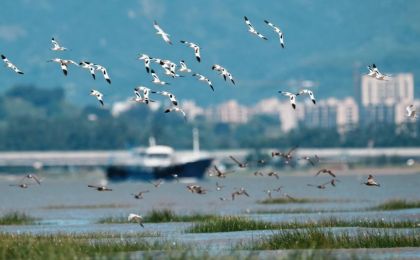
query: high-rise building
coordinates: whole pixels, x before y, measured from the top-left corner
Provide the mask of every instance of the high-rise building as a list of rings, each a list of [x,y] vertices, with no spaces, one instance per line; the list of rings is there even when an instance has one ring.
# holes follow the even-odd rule
[[[206,111],[206,114],[209,119],[213,121],[228,123],[236,123],[238,124],[247,123],[249,119],[249,112],[247,107],[241,105],[235,100],[230,100],[221,104],[214,108],[211,108]]]
[[[408,104],[413,102],[414,98],[414,81],[413,74],[409,73],[401,73],[399,74],[393,75],[392,79],[387,81],[383,81],[372,78],[366,75],[362,76],[361,83],[362,122],[366,124],[382,122],[385,123],[396,123],[400,121],[399,116],[400,111],[396,111],[401,104]]]
[[[347,131],[351,129],[358,124],[359,118],[359,113],[357,103],[352,97],[348,97],[342,100],[339,100],[335,98],[331,98],[324,100],[320,100],[315,107],[312,103],[308,103],[305,105],[303,125],[309,128],[337,128],[341,133]]]

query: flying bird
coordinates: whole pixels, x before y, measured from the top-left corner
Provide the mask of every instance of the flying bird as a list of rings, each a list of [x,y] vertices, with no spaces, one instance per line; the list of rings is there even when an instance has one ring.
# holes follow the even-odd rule
[[[106,68],[101,65],[96,64],[95,66],[96,70],[98,70],[102,72],[105,80],[110,84],[111,84],[111,80]]]
[[[190,73],[192,70],[188,68],[184,60],[182,60],[178,63],[180,63],[180,69],[178,70],[179,72]]]
[[[242,168],[246,168],[248,164],[249,163],[243,162],[242,162],[238,160],[234,157],[233,156],[229,156],[230,159],[235,162],[238,166],[238,167]]]
[[[234,200],[236,196],[244,195],[248,197],[250,196],[247,192],[242,186],[240,189],[235,191],[231,194],[232,200]]]
[[[314,166],[318,163],[319,163],[320,160],[318,156],[316,154],[314,157],[306,156],[299,158],[299,160],[305,160],[309,162],[312,166]]]
[[[207,192],[207,190],[198,185],[187,185],[187,188],[190,192],[200,194],[206,194]]]
[[[262,192],[266,193],[269,199],[272,199],[272,191],[269,189],[265,190]]]
[[[156,34],[160,35],[165,42],[171,45],[172,45],[172,43],[169,37],[170,35],[168,34],[164,31],[163,30],[158,24],[155,20],[154,22],[154,27],[157,31]]]
[[[284,35],[280,28],[277,26],[276,26],[270,22],[266,20],[263,21],[272,28],[279,36],[280,43],[282,48],[286,47],[285,46],[284,41]]]
[[[159,78],[153,69],[151,69],[151,74],[153,78],[152,82],[158,85],[169,85],[169,83],[163,81],[159,79]]]
[[[311,184],[307,184],[307,186],[315,187],[319,189],[326,189],[326,185],[331,184],[331,181],[329,181],[327,182],[322,184],[316,185]]]
[[[9,186],[18,187],[24,189],[30,188],[29,187],[30,184],[22,183],[18,184],[9,184]]]
[[[144,223],[144,220],[142,216],[136,214],[130,213],[128,216],[128,221],[131,222],[135,221],[136,222],[142,227],[144,228],[143,221]]]
[[[389,75],[381,73],[375,64],[370,65],[367,67],[369,71],[368,76],[375,78],[378,80],[383,80],[387,81],[391,79],[392,78],[391,75]]]
[[[248,27],[248,31],[253,34],[257,35],[258,37],[262,39],[267,40],[267,38],[257,31],[256,30],[253,26],[249,20],[245,15],[244,18],[245,22]]]
[[[88,186],[88,187],[96,189],[98,191],[112,191],[112,189],[105,186],[89,185]]]
[[[412,104],[406,107],[407,114],[407,118],[408,117],[411,119],[415,119],[417,118],[416,111],[416,107]]]
[[[208,175],[211,176],[215,176],[219,178],[225,178],[227,173],[228,174],[234,172],[234,171],[227,172],[223,172],[215,165],[213,166],[214,170],[215,171],[213,171]]]
[[[187,119],[186,114],[184,110],[177,106],[173,106],[169,108],[167,108],[164,112],[164,113],[177,112],[181,113],[183,115],[185,122]]]
[[[308,95],[313,103],[314,104],[316,104],[316,100],[312,91],[307,89],[302,89],[304,90],[300,90],[296,95],[296,96],[303,95]]]
[[[158,181],[154,183],[154,182],[149,181],[155,188],[159,188],[160,186],[163,182],[160,178]]]
[[[261,176],[265,176],[264,175],[261,171],[256,171],[252,174],[254,174],[254,176],[259,176],[257,175]]]
[[[153,91],[151,92],[157,94],[168,97],[173,105],[176,106],[178,105],[178,101],[176,100],[176,96],[173,94],[167,91]]]
[[[195,56],[198,62],[202,61],[201,60],[200,52],[200,48],[199,45],[198,45],[194,43],[182,40],[180,42],[189,47],[193,49],[194,51]]]
[[[62,70],[64,75],[67,76],[68,72],[68,65],[72,64],[76,66],[79,66],[79,64],[78,64],[72,60],[61,59],[59,58],[55,58],[48,61],[49,62],[54,62],[60,64],[61,70]]]
[[[284,159],[286,164],[293,159],[293,153],[298,147],[296,146],[292,148],[286,153],[276,151],[272,152],[272,157],[278,156]]]
[[[289,97],[290,101],[291,104],[293,109],[296,109],[296,94],[295,94],[288,92],[278,91],[278,93],[280,93],[284,96],[285,96]]]
[[[38,184],[40,185],[41,183],[40,179],[34,174],[28,174],[23,177],[21,182],[26,179],[33,180]]]
[[[102,93],[96,90],[92,89],[90,94],[91,96],[95,96],[98,100],[100,102],[101,106],[104,106],[103,95]]]
[[[0,55],[2,59],[5,64],[5,66],[9,68],[18,74],[25,74],[22,71],[17,68],[17,66],[12,63],[7,57],[2,54]]]
[[[224,81],[225,79],[225,82],[228,77],[235,86],[235,82],[233,77],[229,71],[225,68],[220,65],[216,64],[215,64],[212,66],[212,70],[214,70],[219,72],[222,77],[223,75]]]
[[[52,45],[51,50],[54,51],[64,51],[68,50],[68,49],[62,46],[56,41],[54,37],[51,40]]]
[[[200,81],[206,82],[213,91],[214,91],[214,89],[212,85],[212,82],[206,77],[200,74],[196,73],[195,73],[191,75],[195,77]]]
[[[82,61],[78,63],[81,68],[89,70],[89,71],[91,74],[94,80],[95,78],[96,80],[96,74],[95,76],[96,69],[95,64],[92,63],[88,61]]]
[[[273,171],[266,174],[271,177],[272,176],[273,176],[277,179],[279,179],[279,177],[278,173],[277,173]]]
[[[149,190],[144,190],[146,191],[140,191],[140,192],[136,194],[132,194],[130,195],[134,196],[135,199],[143,199],[144,194],[149,192]]]
[[[145,68],[147,73],[150,73],[150,63],[152,58],[145,54],[141,54],[138,59],[141,60],[145,61],[144,62]]]
[[[373,175],[369,175],[367,181],[368,182],[362,183],[368,186],[375,186],[380,187],[380,184],[374,179]]]
[[[317,176],[321,173],[326,173],[330,175],[335,178],[336,176],[331,170],[327,169],[324,169],[326,168],[320,170],[314,175]]]
[[[134,87],[134,92],[136,96],[135,100],[133,101],[145,103],[147,104],[150,102],[155,102],[149,98],[150,93],[153,92],[148,88],[143,86],[139,86],[135,88]]]

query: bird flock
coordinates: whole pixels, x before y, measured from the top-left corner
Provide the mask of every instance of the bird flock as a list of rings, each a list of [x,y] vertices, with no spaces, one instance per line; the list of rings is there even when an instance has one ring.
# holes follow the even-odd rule
[[[161,87],[171,85],[156,73],[155,65],[161,67],[165,76],[172,78],[185,78],[188,74],[209,87],[211,91],[215,91],[212,81],[206,76],[195,72],[186,64],[185,60],[180,60],[178,64],[170,60],[153,57],[143,53],[138,55],[137,59],[144,63],[146,73],[150,75],[151,83]],[[151,98],[151,94],[163,96],[168,99],[171,105],[162,112],[167,113],[175,112],[181,114],[186,119],[186,114],[180,106],[176,96],[167,90],[155,90],[141,85],[134,88],[134,95],[131,99],[135,103],[149,104],[156,101]],[[111,78],[105,66],[84,60],[77,62],[69,59],[53,58],[47,62],[58,63],[64,76],[68,76],[70,67],[77,67],[88,70],[93,79],[96,80],[96,73],[100,72],[107,83],[111,84]],[[292,108],[296,109],[298,97],[308,96],[312,103],[316,106],[316,97],[311,89],[302,89],[297,92],[278,90],[281,95],[289,98]],[[306,184],[310,187],[314,187],[318,189],[326,189],[329,185],[335,187],[340,181],[334,171],[330,169],[322,168],[315,173],[315,177],[322,175],[331,177],[330,181],[319,184]],[[210,68],[226,81],[230,81],[231,85],[236,85],[236,80],[228,69],[221,65],[215,64]],[[376,64],[368,65],[368,76],[381,81],[391,81],[393,76],[380,72]],[[34,174],[27,174],[19,183],[10,185],[25,189],[34,184],[41,185],[41,180]],[[276,151],[271,152],[271,158],[279,157],[287,165],[294,159],[297,146],[286,152]],[[199,64],[202,60],[201,49],[197,43],[180,39],[179,43],[193,50],[195,59]],[[281,48],[285,50],[285,43],[284,34],[280,27],[267,20],[263,20],[265,24],[277,34]],[[170,36],[155,20],[153,24],[157,35],[161,37],[163,41],[169,45],[175,45]],[[250,197],[250,193],[243,187],[234,189],[230,194],[231,199],[224,197],[219,197],[220,201],[234,200],[241,196]],[[215,165],[209,172],[209,176],[222,180],[236,171],[224,171]],[[246,16],[243,18],[250,33],[265,41],[270,40],[257,30]],[[205,195],[210,190],[198,185],[187,185],[186,188],[190,193]],[[0,54],[5,66],[20,75],[25,74],[4,55]],[[61,45],[56,39],[51,38],[51,51],[58,53],[71,50]],[[290,199],[295,199],[288,194],[283,192],[283,185],[275,188],[263,190],[271,200],[273,192],[277,192]],[[304,156],[297,159],[306,161],[315,168],[321,161],[318,155]],[[274,171],[264,172],[259,169],[252,174],[257,177],[268,177],[279,179],[279,174]],[[242,161],[232,156],[228,158],[240,169],[245,169],[250,166],[251,162]],[[101,106],[105,106],[104,94],[93,88],[89,94],[97,99]],[[132,213],[128,217],[128,222],[136,222],[143,227],[143,216]],[[88,185],[88,187],[100,192],[113,192],[110,187],[99,185]],[[363,185],[380,187],[380,184],[370,174]],[[406,108],[408,118],[417,118],[415,105],[411,105]],[[145,190],[129,194],[136,199],[143,199],[150,190]],[[161,179],[156,182],[149,182],[157,189],[164,183]],[[217,181],[215,191],[222,191],[225,186]],[[266,165],[266,160],[261,159],[255,163],[259,166]],[[177,181],[179,176],[175,173],[171,176]]]
[[[157,85],[164,86],[171,84],[162,79],[152,67],[152,63],[160,65],[164,72],[165,76],[176,78],[182,78],[189,73],[199,81],[208,85],[213,92],[215,90],[211,80],[206,76],[195,72],[187,66],[184,60],[179,61],[179,69],[175,62],[165,59],[153,58],[146,54],[140,54],[138,60],[143,60],[146,71],[152,78],[151,82]],[[87,61],[76,62],[69,59],[54,58],[48,61],[59,64],[64,75],[67,76],[70,65],[82,68],[89,71],[93,79],[96,79],[96,72],[100,71],[107,83],[111,84],[111,78],[105,66]],[[171,107],[164,109],[164,113],[177,112],[183,115],[186,120],[186,114],[183,109],[179,107],[178,102],[174,103],[172,97],[176,96],[168,91],[152,91],[146,87],[140,86],[144,91],[138,91],[139,87],[134,88],[135,97],[130,99],[135,102],[148,105],[151,101],[149,97],[149,93],[159,94],[169,98],[172,103]],[[301,89],[296,93],[288,91],[278,91],[281,95],[288,97],[293,109],[296,109],[298,96],[309,96],[313,104],[316,104],[315,96],[312,90],[306,89]],[[375,64],[367,66],[368,72],[368,76],[381,81],[387,81],[392,80],[392,76],[381,72]],[[232,84],[236,85],[234,78],[228,69],[219,64],[215,64],[210,68],[219,74],[226,81],[229,79]],[[196,43],[180,39],[179,43],[192,49],[196,60],[200,63],[202,59],[200,46]],[[174,45],[169,34],[159,25],[157,21],[154,21],[153,26],[156,30],[156,34],[161,37],[164,42],[170,45]],[[285,49],[284,34],[280,27],[265,19],[264,23],[274,31],[279,38],[280,46]],[[244,20],[249,32],[257,37],[266,41],[269,39],[258,31],[253,25],[246,15]],[[6,66],[18,74],[25,74],[19,68],[8,59],[5,55],[1,54],[1,58]],[[63,46],[53,37],[51,40],[51,51],[58,52],[70,51],[68,48]],[[101,106],[104,106],[104,94],[97,90],[92,88],[90,95],[96,97]],[[414,105],[410,105],[406,107],[407,113],[407,117],[411,119],[416,119],[416,109]],[[178,72],[185,75],[177,74]]]

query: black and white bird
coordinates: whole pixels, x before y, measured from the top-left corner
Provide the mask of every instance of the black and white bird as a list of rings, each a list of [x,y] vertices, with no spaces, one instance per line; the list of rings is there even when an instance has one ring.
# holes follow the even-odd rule
[[[150,63],[152,58],[149,56],[145,54],[141,54],[138,58],[138,60],[143,60],[144,62],[145,68],[147,73],[150,73]]]
[[[316,104],[316,100],[314,95],[312,91],[307,89],[302,89],[304,90],[300,90],[296,95],[296,96],[303,95],[308,95],[313,103],[314,104]]]
[[[167,91],[153,91],[151,92],[157,94],[168,97],[174,106],[177,106],[178,105],[178,101],[176,100],[176,96],[173,94]]]
[[[182,114],[184,118],[185,122],[187,119],[186,114],[184,110],[177,106],[173,106],[169,108],[167,108],[164,112],[164,113],[177,112]]]
[[[367,181],[368,182],[362,183],[368,186],[375,186],[380,187],[380,184],[374,179],[373,175],[369,175]]]
[[[180,72],[186,73],[190,73],[192,70],[188,68],[184,60],[182,60],[178,63],[180,63],[180,68],[177,70]]]
[[[198,185],[188,185],[186,186],[189,191],[193,193],[202,194],[202,195],[207,193],[207,190],[202,187]]]
[[[244,189],[246,188],[241,187],[240,189],[235,191],[231,194],[232,200],[234,200],[236,196],[244,195],[248,197],[250,196],[246,190]]]
[[[78,66],[80,65],[72,60],[69,60],[57,58],[55,58],[48,61],[49,62],[54,62],[60,64],[61,70],[62,70],[64,75],[67,76],[68,72],[68,65],[72,64],[76,66]]]
[[[232,75],[231,74],[227,69],[218,64],[214,64],[212,67],[212,70],[218,71],[223,77],[226,82],[226,80],[227,79],[228,77],[235,86],[235,82]]]
[[[54,51],[64,51],[68,50],[68,49],[62,46],[56,41],[54,37],[51,40],[52,45],[51,50]]]
[[[148,104],[150,102],[155,102],[149,98],[151,91],[149,88],[143,86],[139,86],[135,88],[134,87],[134,92],[136,96],[136,98],[134,101]]]
[[[28,174],[26,175],[22,178],[21,182],[22,184],[22,181],[26,179],[35,181],[39,186],[41,184],[41,180],[39,179],[37,175],[33,174]]]
[[[238,165],[239,168],[245,168],[249,165],[247,164],[249,163],[240,161],[239,160],[234,157],[235,156],[230,155],[229,158]]]
[[[3,61],[5,64],[5,66],[9,68],[18,74],[25,74],[22,71],[17,68],[17,66],[12,63],[5,55],[1,54],[1,57]]]
[[[372,66],[368,66],[368,70],[369,70],[368,76],[375,78],[378,80],[382,80],[387,81],[393,78],[391,77],[393,76],[381,73],[375,64],[370,65]]]
[[[97,71],[101,71],[105,80],[110,84],[111,84],[111,80],[106,68],[105,67],[101,65],[95,64],[95,68]]]
[[[89,71],[91,74],[94,80],[95,78],[96,80],[96,74],[95,76],[96,69],[95,64],[88,61],[81,61],[80,63],[79,61],[79,66],[84,69],[89,70]]]
[[[417,117],[416,111],[416,107],[412,104],[406,107],[407,114],[407,118],[408,117],[411,119],[416,119]]]
[[[248,27],[248,31],[253,34],[257,35],[258,37],[262,39],[267,40],[267,38],[257,31],[256,30],[253,26],[249,20],[245,15],[244,18],[245,22]]]
[[[152,68],[150,74],[151,74],[153,78],[152,82],[158,85],[169,85],[169,83],[163,81],[159,79],[159,78],[153,69]]]
[[[137,222],[140,226],[144,228],[143,221],[144,223],[144,221],[143,217],[137,214],[131,213],[128,216],[128,221],[131,222]]]
[[[263,21],[272,28],[279,36],[280,43],[282,48],[286,47],[285,46],[284,41],[284,35],[280,28],[277,26],[276,26],[270,22],[266,20]]]
[[[112,191],[112,189],[105,186],[92,185],[88,185],[88,187],[96,189],[98,191]]]
[[[130,194],[136,199],[142,199],[144,198],[144,194],[149,192],[149,190],[144,190],[146,191],[141,191],[135,194]]]
[[[173,62],[169,60],[165,59],[155,58],[151,58],[151,62],[152,61],[160,65],[163,69],[168,70],[170,70],[174,75],[176,72],[176,63]]]
[[[95,96],[100,103],[102,107],[103,105],[104,107],[103,94],[97,90],[92,89],[90,94],[91,96]]]
[[[206,82],[213,91],[214,91],[214,88],[211,81],[206,77],[200,74],[196,73],[195,73],[191,75],[195,77],[200,81]]]
[[[157,31],[156,34],[160,35],[165,42],[171,45],[172,45],[172,43],[169,37],[170,35],[168,34],[164,31],[163,30],[158,24],[155,20],[154,22],[154,27]]]
[[[182,40],[180,42],[193,49],[194,51],[195,56],[198,62],[202,61],[201,60],[200,52],[200,48],[199,45],[198,45],[194,43]]]
[[[296,94],[295,94],[288,92],[281,91],[277,92],[280,93],[284,96],[285,96],[289,97],[290,101],[291,104],[293,109],[296,109]]]

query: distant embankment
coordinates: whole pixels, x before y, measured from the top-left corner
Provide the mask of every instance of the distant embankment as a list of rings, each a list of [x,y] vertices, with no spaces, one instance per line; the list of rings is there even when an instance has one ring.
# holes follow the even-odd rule
[[[42,164],[42,166],[58,166],[66,167],[77,166],[98,167],[112,165],[114,162],[113,158],[127,158],[127,160],[118,160],[119,164],[132,165],[137,163],[130,155],[130,151],[117,150],[113,151],[50,151],[46,152],[42,151],[18,152],[0,152],[0,167],[31,167],[37,164]],[[307,155],[311,156],[316,154],[325,161],[332,162],[356,162],[363,159],[378,157],[385,157],[420,158],[420,148],[377,148],[371,149],[367,148],[355,149],[309,149],[304,148],[296,150],[296,157]],[[242,149],[238,150],[226,150],[206,151],[205,154],[218,160],[225,160],[230,154],[239,158],[243,158],[250,154],[255,153],[255,150],[249,149]],[[175,153],[177,157],[187,157],[193,155],[193,151],[179,151]],[[259,152],[269,154],[276,149],[263,149]]]

